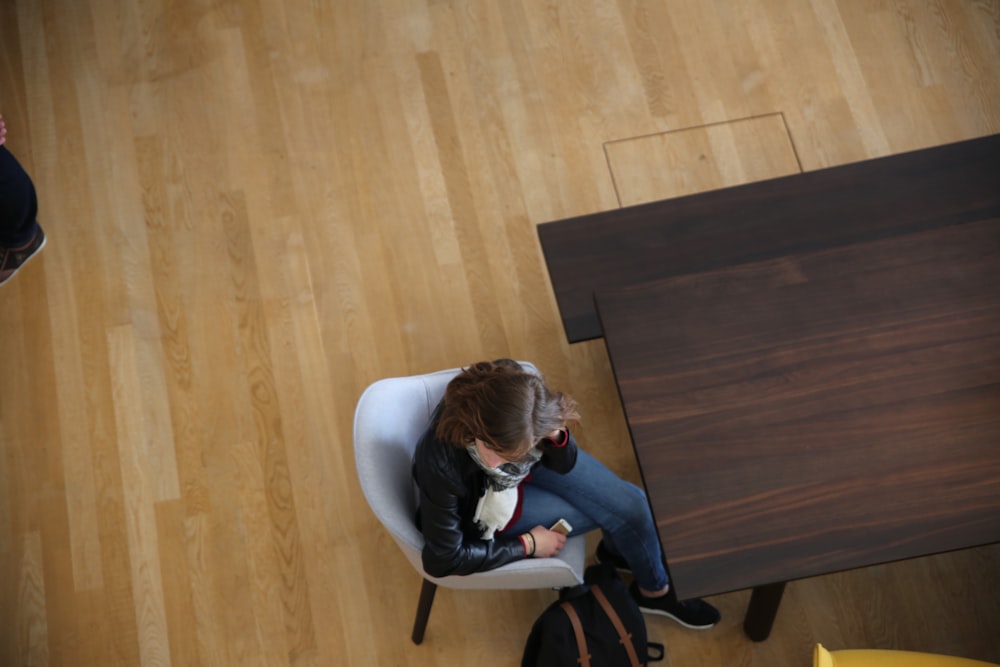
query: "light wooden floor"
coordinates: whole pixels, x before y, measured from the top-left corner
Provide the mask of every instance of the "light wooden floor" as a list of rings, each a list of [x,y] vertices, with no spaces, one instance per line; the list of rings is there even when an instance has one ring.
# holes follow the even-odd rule
[[[36,179],[49,246],[0,295],[0,665],[516,665],[532,619],[554,598],[553,592],[439,592],[424,645],[415,648],[408,638],[420,582],[368,510],[355,479],[350,437],[355,400],[371,381],[503,356],[531,359],[583,405],[582,443],[617,471],[635,480],[637,472],[602,342],[566,344],[534,231],[541,222],[799,169],[808,170],[1000,132],[1000,3],[995,0],[330,0],[0,0],[0,107],[10,130],[8,144]],[[793,583],[769,643],[751,645],[740,632],[745,592],[715,598],[726,619],[713,631],[697,634],[651,618],[650,635],[668,645],[673,667],[808,665],[812,646],[908,648],[1000,661],[1000,548],[995,546]],[[763,135],[741,123],[762,118]]]

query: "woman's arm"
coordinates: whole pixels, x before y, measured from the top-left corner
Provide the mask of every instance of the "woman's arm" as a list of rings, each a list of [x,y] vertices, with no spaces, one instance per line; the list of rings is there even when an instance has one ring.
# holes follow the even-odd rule
[[[422,561],[425,571],[432,576],[464,575],[494,569],[507,563],[526,558],[525,543],[517,536],[506,537],[498,536],[489,541],[479,539],[467,540],[462,530],[457,504],[447,499],[441,504],[440,494],[426,493],[421,490],[421,519],[425,543],[422,553]]]
[[[575,466],[577,455],[577,445],[575,439],[570,431],[565,427],[549,434],[542,441],[540,445],[543,453],[542,464],[560,474],[566,474]]]
[[[423,567],[428,574],[435,577],[469,574],[494,569],[507,563],[526,558],[525,543],[517,536],[499,536],[490,541],[467,537],[463,529],[462,508],[471,501],[467,497],[470,491],[463,479],[456,456],[463,454],[429,437],[425,437],[418,446],[415,456],[415,472],[420,490],[420,520],[425,542],[422,552]]]

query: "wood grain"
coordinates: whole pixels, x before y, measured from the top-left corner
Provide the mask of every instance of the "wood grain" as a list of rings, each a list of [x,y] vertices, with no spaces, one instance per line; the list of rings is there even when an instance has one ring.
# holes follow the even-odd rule
[[[1000,291],[1000,217],[821,252],[795,254],[777,262],[738,267],[731,276],[726,269],[597,294],[596,299],[642,473],[679,595],[696,597],[1000,541],[1000,462],[994,445],[1000,437]],[[783,284],[774,275],[794,278]]]
[[[430,371],[499,356],[532,359],[583,407],[580,441],[623,476],[640,479],[603,342],[567,343],[538,242],[537,225],[620,207],[605,147],[615,142],[780,113],[804,172],[1000,132],[1000,3],[832,0],[497,2],[342,0],[334,3],[263,0],[9,0],[0,3],[0,108],[9,129],[7,144],[36,181],[48,245],[0,294],[0,663],[14,665],[353,665],[516,664],[532,621],[553,598],[552,591],[439,593],[423,647],[408,643],[420,583],[364,503],[354,472],[350,431],[356,399],[369,383],[381,377]],[[714,598],[726,616],[718,630],[695,634],[649,618],[651,637],[667,642],[672,665],[807,665],[812,645],[929,649],[999,662],[996,546],[919,562],[796,582],[785,592],[788,617],[765,647],[749,647],[739,633],[743,591]],[[705,158],[730,170],[751,150],[736,142]]]

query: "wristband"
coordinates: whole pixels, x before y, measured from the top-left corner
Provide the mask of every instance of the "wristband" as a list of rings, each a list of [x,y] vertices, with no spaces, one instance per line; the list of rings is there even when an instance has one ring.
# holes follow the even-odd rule
[[[525,549],[526,557],[534,557],[536,549],[536,545],[534,537],[530,532],[521,535],[523,545]],[[531,546],[530,553],[527,547],[527,539],[530,538],[531,542]]]
[[[564,447],[568,443],[569,432],[568,428],[563,428],[559,430],[561,437],[559,441],[549,438],[549,442],[555,447],[560,448]]]

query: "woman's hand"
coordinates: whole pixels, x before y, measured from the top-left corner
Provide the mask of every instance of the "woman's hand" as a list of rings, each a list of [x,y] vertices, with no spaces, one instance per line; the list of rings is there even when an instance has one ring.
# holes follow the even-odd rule
[[[546,558],[555,556],[563,549],[566,543],[567,537],[561,534],[550,530],[540,525],[529,531],[535,542],[535,548],[534,557],[539,558]]]

